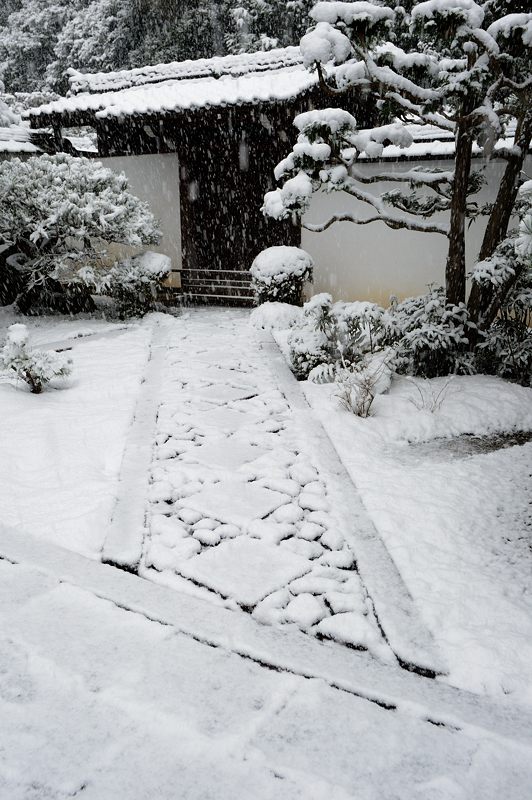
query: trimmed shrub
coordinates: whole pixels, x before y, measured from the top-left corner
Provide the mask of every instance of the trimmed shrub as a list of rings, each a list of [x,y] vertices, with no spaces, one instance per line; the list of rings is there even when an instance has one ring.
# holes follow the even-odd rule
[[[312,281],[313,269],[313,261],[310,255],[300,248],[289,246],[275,246],[263,250],[255,259],[250,269],[253,288],[257,305],[266,302],[282,302],[298,306],[303,305],[303,287],[306,281]]]

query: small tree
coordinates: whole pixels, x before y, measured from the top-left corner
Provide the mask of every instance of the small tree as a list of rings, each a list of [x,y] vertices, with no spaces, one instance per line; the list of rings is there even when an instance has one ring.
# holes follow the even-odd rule
[[[364,225],[379,220],[392,228],[434,233],[447,237],[446,302],[457,305],[466,301],[465,235],[467,221],[487,213],[488,224],[479,258],[486,260],[505,237],[518,190],[519,179],[532,134],[532,79],[530,75],[530,48],[532,44],[532,14],[525,13],[525,4],[508,0],[432,0],[402,3],[368,0],[364,2],[318,2],[310,13],[316,23],[300,42],[306,66],[317,71],[323,90],[335,95],[355,90],[373,94],[384,117],[395,121],[367,131],[358,130],[355,118],[345,110],[325,109],[300,114],[294,122],[300,134],[291,154],[277,166],[276,177],[283,185],[265,196],[264,213],[277,218],[304,214],[315,191],[343,191],[368,205],[369,215],[338,214],[318,225],[304,226],[316,232],[342,220]],[[387,143],[407,148],[413,141],[407,127],[411,122],[422,126],[435,125],[454,134],[456,144],[453,169],[443,170],[417,167],[398,172],[384,169],[369,176],[359,168],[364,157],[379,157]],[[482,185],[482,175],[472,169],[473,146],[479,144],[488,158],[508,122],[515,125],[514,144],[506,151],[497,148],[497,155],[508,161],[494,205],[482,208],[472,197]],[[494,288],[474,283],[469,302],[470,316],[482,326],[488,326],[497,310],[493,304]],[[367,185],[395,181],[400,188],[377,195],[367,192]],[[432,215],[447,211],[448,221],[432,221]]]
[[[61,154],[54,156],[39,156],[24,161],[17,159],[0,162],[0,239],[13,243],[23,257],[22,269],[26,280],[25,289],[18,302],[22,310],[28,310],[46,294],[62,293],[62,281],[88,296],[89,283],[83,280],[83,268],[103,254],[96,244],[101,241],[137,245],[158,243],[160,233],[148,206],[129,192],[125,175],[115,173],[98,162]]]
[[[30,350],[28,343],[29,334],[26,325],[18,323],[9,327],[6,340],[0,354],[0,369],[22,380],[29,386],[32,393],[40,394],[48,383],[55,378],[68,376],[71,372],[72,366],[72,360],[64,353],[53,351],[44,351]]]

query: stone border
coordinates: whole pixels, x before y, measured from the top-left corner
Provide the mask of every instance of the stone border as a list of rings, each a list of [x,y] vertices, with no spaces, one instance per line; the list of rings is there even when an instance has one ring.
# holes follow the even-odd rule
[[[146,531],[146,517],[147,499],[159,400],[159,390],[166,351],[166,335],[164,322],[157,318],[154,323],[146,368],[135,409],[132,425],[127,437],[121,466],[117,500],[114,507],[108,532],[102,548],[101,558],[104,563],[119,567],[133,572],[137,571],[140,562]]]
[[[358,571],[372,601],[376,618],[383,634],[402,667],[430,677],[447,673],[447,667],[435,644],[431,634],[421,619],[418,609],[384,543],[363,505],[359,494],[333,443],[322,424],[309,405],[298,382],[289,368],[285,358],[271,333],[257,330],[257,338],[261,349],[267,352],[271,368],[279,387],[295,413],[299,414],[306,430],[306,444],[310,443],[330,479],[328,488],[335,511],[340,514],[349,537],[348,541],[355,555]]]

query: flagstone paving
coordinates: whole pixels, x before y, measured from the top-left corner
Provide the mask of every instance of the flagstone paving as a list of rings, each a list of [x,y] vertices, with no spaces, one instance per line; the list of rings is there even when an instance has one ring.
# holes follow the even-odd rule
[[[149,578],[196,592],[235,608],[241,607],[266,624],[290,624],[323,638],[332,638],[356,648],[367,649],[383,660],[396,660],[383,637],[373,611],[373,604],[357,571],[355,554],[349,543],[349,534],[329,498],[328,476],[306,443],[306,432],[290,403],[279,389],[272,371],[269,354],[261,349],[248,324],[248,313],[240,310],[201,309],[187,313],[177,322],[177,333],[169,343],[164,364],[149,496],[147,533],[140,573]]]

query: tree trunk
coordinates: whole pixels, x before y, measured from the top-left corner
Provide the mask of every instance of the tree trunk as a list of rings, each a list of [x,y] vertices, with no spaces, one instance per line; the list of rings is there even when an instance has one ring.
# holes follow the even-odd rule
[[[446,297],[447,303],[456,304],[465,302],[466,282],[465,249],[465,228],[468,182],[471,169],[471,164],[473,137],[465,123],[458,123],[456,136],[455,176],[453,182],[450,215],[449,244],[446,267]]]
[[[490,257],[501,242],[505,239],[518,192],[519,179],[532,137],[532,110],[525,107],[523,114],[518,118],[514,144],[516,151],[510,155],[499,187],[496,200],[489,218],[478,258],[479,262]],[[512,277],[503,287],[473,283],[468,303],[468,309],[472,320],[482,329],[489,326],[497,314],[500,303],[494,302],[497,297],[502,301],[515,281]]]

